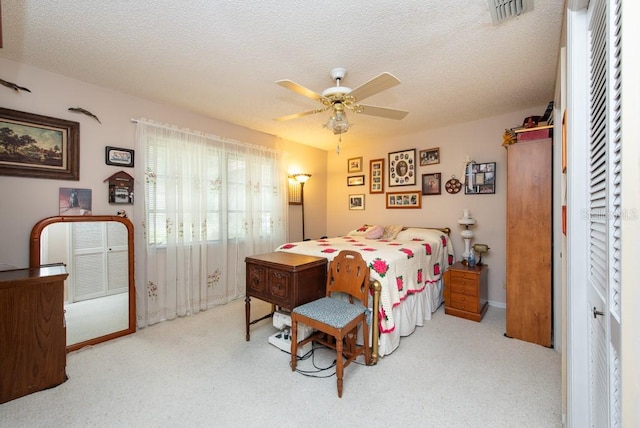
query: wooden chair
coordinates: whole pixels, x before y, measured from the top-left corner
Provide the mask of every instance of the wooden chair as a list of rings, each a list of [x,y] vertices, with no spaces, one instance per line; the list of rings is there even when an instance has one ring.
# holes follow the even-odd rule
[[[363,353],[367,366],[371,361],[371,351],[369,347],[369,332],[367,320],[367,309],[369,290],[369,269],[366,263],[358,252],[343,249],[330,263],[327,279],[326,296],[322,298],[294,308],[291,315],[292,328],[291,347],[291,369],[295,372],[297,359],[297,348],[311,341],[315,341],[337,350],[336,369],[338,397],[342,397],[343,383],[343,369]],[[312,335],[297,344],[298,321],[316,330]],[[358,346],[356,342],[358,327],[362,322],[363,346]],[[340,293],[348,298],[341,299],[331,294]]]

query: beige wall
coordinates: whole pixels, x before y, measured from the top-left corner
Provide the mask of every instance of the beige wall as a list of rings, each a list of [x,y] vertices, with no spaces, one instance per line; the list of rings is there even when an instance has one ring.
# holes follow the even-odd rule
[[[489,300],[491,304],[504,307],[506,300],[505,288],[506,200],[506,150],[501,146],[504,129],[521,125],[526,116],[543,114],[546,104],[520,111],[408,136],[401,136],[384,144],[367,143],[363,144],[350,143],[346,137],[341,145],[341,153],[328,152],[328,186],[327,205],[328,209],[327,230],[329,237],[343,234],[363,224],[397,224],[415,226],[449,226],[452,230],[452,236],[457,258],[463,253],[464,245],[460,233],[463,229],[455,221],[462,216],[462,210],[467,207],[478,223],[472,229],[475,234],[474,242],[487,243],[491,250],[483,259],[489,266]],[[442,195],[422,196],[422,209],[386,209],[385,196],[381,194],[369,194],[369,160],[385,157],[385,175],[388,168],[387,153],[415,148],[417,152],[434,147],[440,147],[440,164],[418,167],[416,185],[389,188],[385,177],[385,191],[421,190],[421,174],[442,173]],[[491,195],[465,195],[463,190],[457,194],[450,194],[445,191],[444,184],[453,175],[460,179],[466,155],[476,162],[496,162],[496,193]],[[348,210],[348,194],[365,193],[365,210]],[[347,174],[347,159],[363,156],[364,169],[362,173]],[[365,174],[365,187],[347,187],[346,176]]]
[[[0,262],[20,267],[27,267],[29,259],[29,238],[32,226],[41,218],[59,215],[58,196],[60,186],[92,189],[92,214],[115,215],[118,210],[125,208],[131,217],[140,200],[134,205],[109,205],[107,201],[107,184],[102,181],[122,169],[134,176],[133,169],[105,165],[105,145],[134,149],[135,126],[130,119],[142,117],[245,142],[279,149],[284,152],[287,168],[296,167],[314,175],[305,196],[314,209],[305,212],[309,231],[316,235],[324,234],[326,219],[326,189],[325,185],[326,155],[324,151],[288,141],[193,113],[186,110],[142,99],[65,77],[19,63],[0,58],[0,67],[3,79],[17,83],[30,89],[31,93],[17,93],[1,87],[2,107],[76,122],[80,122],[80,180],[76,181],[24,178],[0,175]],[[87,116],[70,112],[66,109],[79,106],[91,111],[100,118],[102,125]]]
[[[542,113],[547,106],[536,106],[520,111],[408,136],[404,135],[386,143],[354,142],[348,134],[343,138],[340,155],[333,150],[327,152],[193,113],[186,110],[138,98],[0,58],[3,78],[31,89],[32,93],[3,91],[2,107],[80,122],[80,181],[53,180],[0,176],[0,237],[0,262],[22,267],[28,265],[28,242],[31,229],[40,218],[58,215],[58,192],[60,187],[92,188],[93,214],[115,214],[118,209],[125,208],[132,216],[136,205],[108,205],[107,200],[107,185],[102,181],[119,170],[126,170],[133,175],[133,170],[105,165],[104,158],[105,145],[134,149],[135,126],[130,119],[142,117],[245,142],[283,150],[287,173],[303,172],[313,174],[305,186],[305,235],[309,238],[340,235],[364,223],[395,224],[422,226],[450,226],[457,256],[463,252],[463,242],[459,234],[462,229],[456,222],[466,207],[477,220],[474,242],[486,243],[492,248],[484,260],[489,266],[489,300],[493,305],[505,305],[505,262],[506,152],[501,145],[504,129],[519,125],[526,116]],[[417,185],[390,188],[385,184],[385,191],[419,190],[422,173],[441,172],[443,185],[453,175],[460,176],[466,155],[477,162],[497,162],[496,195],[449,195],[443,188],[441,195],[423,196],[421,209],[386,209],[384,194],[369,195],[369,160],[387,157],[389,152],[411,149],[421,150],[440,147],[440,164],[418,168]],[[365,187],[347,187],[347,158],[363,156],[363,173],[365,177]],[[289,241],[301,240],[301,210],[299,206],[290,206]],[[348,210],[348,194],[365,192],[365,211]],[[88,117],[67,111],[70,106],[81,106],[95,113],[101,119],[102,125]]]

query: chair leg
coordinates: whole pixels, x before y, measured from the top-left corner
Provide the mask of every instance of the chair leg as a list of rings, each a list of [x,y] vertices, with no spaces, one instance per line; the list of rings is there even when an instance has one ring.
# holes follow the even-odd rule
[[[337,383],[338,397],[340,398],[342,397],[343,383],[343,372],[344,368],[343,363],[344,365],[343,357],[342,353],[343,353],[343,337],[336,337],[336,353],[337,351],[336,369]]]
[[[296,370],[297,358],[297,349],[298,345],[297,338],[297,327],[298,322],[292,318],[291,335],[291,370],[294,371]]]

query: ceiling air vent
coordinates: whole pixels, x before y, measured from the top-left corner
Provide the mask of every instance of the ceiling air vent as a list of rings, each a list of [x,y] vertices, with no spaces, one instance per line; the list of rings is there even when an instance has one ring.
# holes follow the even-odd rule
[[[492,18],[493,24],[496,25],[509,19],[520,15],[533,9],[533,0],[488,0],[490,13]]]

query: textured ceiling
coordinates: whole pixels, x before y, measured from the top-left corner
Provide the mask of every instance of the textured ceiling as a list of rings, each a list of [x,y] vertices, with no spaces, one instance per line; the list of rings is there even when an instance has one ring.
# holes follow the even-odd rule
[[[548,103],[553,97],[564,4],[564,0],[534,0],[533,11],[495,26],[491,21],[487,0],[428,1],[424,0],[353,0],[349,1],[271,0],[231,1],[211,0],[155,1],[97,0],[2,0],[3,44],[0,56],[115,90],[174,105],[212,117],[291,140],[330,150],[338,138],[321,126],[330,114],[322,113],[280,123],[272,118],[317,108],[321,104],[274,84],[277,80],[290,79],[319,93],[334,84],[328,72],[335,67],[345,67],[348,73],[342,84],[354,88],[385,71],[398,77],[402,84],[366,99],[366,104],[410,111],[402,121],[352,114],[348,119],[355,125],[343,137],[343,141],[378,141]]]

